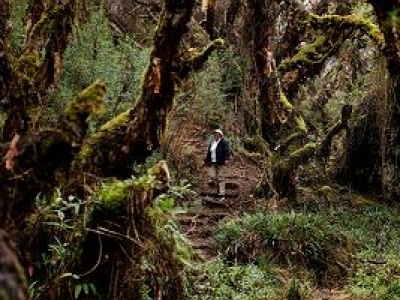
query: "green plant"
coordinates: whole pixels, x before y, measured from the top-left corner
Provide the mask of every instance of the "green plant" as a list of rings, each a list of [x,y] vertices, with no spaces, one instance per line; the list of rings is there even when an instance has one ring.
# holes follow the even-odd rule
[[[86,296],[98,296],[97,290],[95,285],[93,283],[87,282],[83,282],[75,285],[74,296],[75,299],[79,299],[79,298],[82,294]]]
[[[215,237],[217,246],[227,261],[246,263],[259,261],[265,259],[270,262],[285,266],[311,269],[315,274],[317,283],[323,284],[329,279],[341,280],[348,275],[352,268],[352,259],[355,248],[353,243],[349,236],[327,222],[324,218],[316,215],[292,212],[279,214],[265,213],[260,213],[245,216],[241,219],[230,221],[221,225]]]
[[[28,251],[35,259],[31,261],[35,275],[33,278],[36,279],[30,286],[31,299],[39,299],[43,293],[47,292],[49,281],[56,285],[66,284],[66,282],[72,283],[79,279],[79,276],[69,272],[74,268],[74,264],[79,258],[82,251],[81,244],[86,235],[85,225],[92,210],[90,201],[84,201],[74,196],[63,196],[60,190],[56,189],[52,197],[46,197],[40,194],[36,198],[36,207],[28,222],[26,231],[28,244]],[[37,243],[35,248],[30,244],[34,239]],[[44,273],[46,276],[42,277]]]
[[[361,263],[355,275],[351,280],[348,289],[353,295],[368,297],[374,297],[374,299],[400,299],[400,262],[398,256],[385,257],[385,261],[376,261],[378,262],[362,260],[365,262]]]
[[[193,272],[192,279],[191,299],[235,299],[239,300],[246,299],[273,299],[280,286],[276,270],[262,268],[253,264],[245,265],[235,265],[231,266],[227,265],[218,259],[217,261],[205,263],[197,266]]]
[[[203,118],[203,120],[209,127],[220,127],[225,122],[231,119],[231,109],[232,103],[227,102],[227,95],[224,90],[229,87],[224,86],[223,70],[223,66],[219,57],[217,54],[213,54],[206,63],[202,70],[193,74],[193,86],[189,95],[186,90],[182,90],[178,98],[185,98],[185,102],[179,103],[178,111],[187,112],[188,110],[196,112],[195,118]],[[187,98],[191,99],[189,102]]]
[[[68,46],[63,56],[63,68],[60,82],[58,88],[50,92],[49,111],[46,113],[48,118],[53,119],[63,108],[68,101],[74,98],[77,93],[96,79],[100,79],[105,82],[107,88],[106,109],[106,114],[101,121],[103,122],[134,105],[139,94],[139,87],[143,71],[148,61],[149,53],[149,49],[137,48],[133,40],[127,36],[120,39],[118,45],[114,45],[113,35],[106,16],[104,10],[96,8],[90,14],[89,20],[80,28],[75,28],[73,37]],[[92,123],[89,125],[96,127],[97,123]]]
[[[19,1],[11,1],[11,20],[12,26],[10,42],[12,48],[18,52],[21,51],[21,47],[25,38],[26,32],[25,34],[24,28],[23,21],[26,14],[27,4],[27,0],[21,0]]]
[[[98,194],[96,203],[98,208],[112,211],[120,209],[126,204],[126,194],[133,182],[131,178],[123,181],[115,180],[103,182],[99,191]]]
[[[56,189],[53,196],[49,199],[45,197],[40,194],[37,195],[36,200],[36,212],[28,222],[32,225],[39,219],[43,221],[43,225],[50,226],[54,226],[59,228],[62,230],[69,230],[74,228],[74,222],[80,218],[84,211],[85,203],[84,201],[76,197],[71,195],[65,198],[62,195],[60,190]]]

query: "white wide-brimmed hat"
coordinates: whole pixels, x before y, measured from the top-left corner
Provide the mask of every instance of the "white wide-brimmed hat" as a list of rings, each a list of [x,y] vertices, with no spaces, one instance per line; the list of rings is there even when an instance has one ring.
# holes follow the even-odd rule
[[[223,134],[222,130],[218,129],[216,129],[215,128],[214,133],[217,133],[221,135],[222,137],[223,135]]]

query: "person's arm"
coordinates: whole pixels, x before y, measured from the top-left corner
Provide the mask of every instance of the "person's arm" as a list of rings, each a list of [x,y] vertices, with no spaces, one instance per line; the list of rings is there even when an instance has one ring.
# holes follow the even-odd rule
[[[229,144],[225,139],[224,141],[224,153],[226,161],[230,160],[231,156],[231,152]]]

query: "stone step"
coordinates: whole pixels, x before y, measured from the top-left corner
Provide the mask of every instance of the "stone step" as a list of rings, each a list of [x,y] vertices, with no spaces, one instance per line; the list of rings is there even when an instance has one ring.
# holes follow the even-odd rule
[[[202,209],[191,210],[187,210],[179,212],[176,213],[175,216],[177,219],[190,217],[201,218],[222,218],[230,215],[230,213],[229,213],[224,210],[220,210],[220,211],[214,209],[204,208],[200,208]]]
[[[188,216],[186,217],[177,218],[177,220],[181,226],[184,225],[184,226],[188,225],[193,226],[193,224],[197,224],[199,226],[203,226],[208,224],[213,221],[212,219],[208,218],[199,218]],[[215,223],[217,220],[218,219],[214,219]]]
[[[239,189],[239,184],[232,182],[226,182],[225,185],[225,189],[228,189],[235,190]],[[213,182],[209,182],[207,183],[208,187],[214,188],[212,187],[215,187],[216,189],[217,185]]]
[[[202,249],[200,250],[207,249],[212,249],[213,247],[213,239],[211,238],[204,238],[200,237],[198,238],[192,238],[190,242],[193,248],[196,249]]]
[[[203,205],[205,205],[215,207],[227,207],[228,203],[223,200],[215,198],[216,199],[210,198],[204,198],[203,201]]]
[[[214,230],[210,228],[202,227],[203,228],[196,227],[192,227],[182,231],[186,236],[191,239],[192,238],[208,238],[212,236]]]
[[[200,196],[216,198],[221,198],[222,196],[215,192],[205,191],[203,191],[199,193]],[[239,195],[234,193],[226,193],[224,197],[227,198],[238,198]],[[206,198],[202,199],[205,200],[206,200]]]

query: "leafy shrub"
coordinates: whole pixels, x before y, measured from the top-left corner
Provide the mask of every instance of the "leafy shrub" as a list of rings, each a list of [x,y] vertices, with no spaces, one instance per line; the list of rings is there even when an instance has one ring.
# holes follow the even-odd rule
[[[322,217],[293,212],[280,214],[260,213],[253,215],[248,215],[241,219],[230,221],[221,226],[215,238],[217,246],[228,261],[234,261],[242,263],[259,262],[264,259],[270,262],[288,266],[296,266],[309,269],[313,271],[319,284],[325,284],[327,279],[338,280],[344,278],[349,272],[353,263],[352,256],[355,248],[353,243],[348,236],[341,232],[334,226],[329,225]]]
[[[220,127],[228,120],[232,118],[231,111],[232,104],[227,101],[227,95],[225,92],[229,87],[225,86],[223,74],[223,66],[219,57],[215,52],[205,64],[202,70],[194,73],[192,77],[191,84],[187,90],[182,91],[180,95],[178,95],[178,99],[185,99],[185,101],[178,101],[179,106],[178,110],[184,113],[197,112],[192,116],[197,120],[202,119],[203,122],[211,128]]]
[[[50,94],[50,99],[49,103],[50,111],[50,118],[55,116],[57,112],[81,90],[96,79],[102,79],[106,84],[107,89],[106,108],[107,111],[106,120],[134,105],[139,95],[139,89],[142,73],[148,61],[149,53],[148,49],[137,48],[132,40],[129,37],[121,38],[117,46],[114,42],[113,36],[104,12],[100,9],[92,12],[88,21],[82,28],[75,28],[73,36],[64,54],[63,67],[61,78],[58,88]]]
[[[25,38],[25,34],[24,30],[23,21],[27,7],[27,0],[20,0],[18,1],[11,1],[11,17],[12,29],[10,37],[10,43],[12,48],[18,52],[20,51]]]

